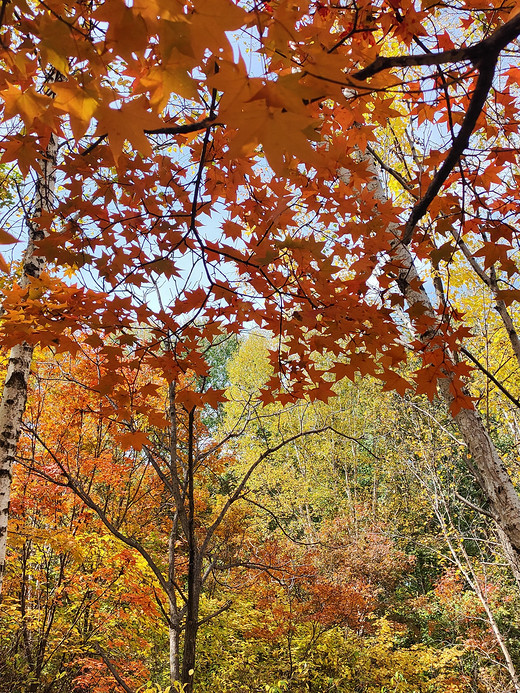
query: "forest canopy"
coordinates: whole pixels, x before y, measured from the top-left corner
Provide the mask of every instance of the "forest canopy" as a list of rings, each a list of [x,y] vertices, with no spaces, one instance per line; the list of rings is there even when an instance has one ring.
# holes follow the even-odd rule
[[[345,693],[519,691],[520,498],[518,491],[519,246],[519,7],[513,1],[337,0],[0,0],[0,257],[2,398],[0,408],[0,692],[37,693],[171,691],[341,691]]]

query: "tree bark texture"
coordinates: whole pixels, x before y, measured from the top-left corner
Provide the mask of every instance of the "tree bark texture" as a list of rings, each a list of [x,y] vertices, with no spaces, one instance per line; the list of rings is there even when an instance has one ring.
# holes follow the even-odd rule
[[[199,609],[201,590],[201,557],[195,532],[194,469],[195,465],[194,452],[194,426],[195,408],[189,412],[188,423],[188,453],[187,468],[188,532],[187,536],[189,553],[186,616],[184,634],[183,658],[181,679],[187,693],[191,693],[193,689],[193,682],[196,652],[196,645],[199,623]]]
[[[34,347],[24,342],[13,347],[10,352],[0,405],[0,596],[2,589],[6,556],[9,507],[13,465],[21,430],[22,420],[27,400],[28,382]],[[32,278],[39,278],[45,263],[44,258],[37,255],[36,243],[45,236],[45,232],[38,224],[38,218],[42,213],[51,211],[54,206],[54,196],[57,150],[57,140],[52,134],[46,150],[44,159],[40,160],[41,171],[37,176],[35,196],[32,212],[32,218],[27,220],[28,232],[28,242],[23,262],[20,284],[23,288],[27,288]]]
[[[473,459],[473,464],[468,467],[485,494],[488,500],[499,529],[498,535],[501,540],[505,556],[509,563],[516,581],[520,584],[520,498],[479,413],[474,409],[461,409],[454,417],[466,445]],[[399,226],[393,222],[388,230],[395,236],[391,259],[395,263],[397,275],[397,284],[409,307],[420,307],[421,312],[438,322],[440,318],[436,315],[433,305],[415,266],[414,259],[407,245],[400,240]],[[368,186],[376,198],[385,203],[386,199],[380,178],[376,160],[368,153],[360,153],[360,157],[366,162],[373,176]],[[450,389],[451,381],[448,372],[445,379],[439,381],[439,393],[449,407],[452,402],[453,396]],[[429,335],[417,335],[417,338],[426,344]],[[348,177],[348,172],[340,170],[340,177]]]
[[[168,579],[168,583],[170,591],[168,595],[169,611],[169,658],[170,680],[171,686],[174,686],[175,682],[179,681],[179,649],[180,627],[180,617],[175,590],[175,571],[176,567],[175,554],[175,545],[178,533],[178,524],[177,513],[174,515],[173,524],[169,537],[168,558],[169,570]]]
[[[489,501],[492,512],[499,526],[511,545],[503,547],[508,559],[516,579],[520,578],[519,568],[520,546],[520,499],[507,470],[499,455],[497,450],[482,419],[476,410],[463,408],[454,417],[474,462],[475,470],[470,469]],[[395,243],[394,256],[400,267],[398,283],[405,298],[411,307],[420,303],[431,317],[435,316],[432,304],[422,282],[419,277],[411,254],[408,248],[400,243]],[[439,381],[439,392],[449,407],[453,397],[450,389],[450,378]]]

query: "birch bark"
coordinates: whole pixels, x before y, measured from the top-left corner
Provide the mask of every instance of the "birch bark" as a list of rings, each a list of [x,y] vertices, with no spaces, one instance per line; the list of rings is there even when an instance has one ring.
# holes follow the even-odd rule
[[[461,409],[454,417],[474,462],[476,469],[476,479],[489,501],[492,511],[501,530],[500,535],[504,543],[503,534],[507,539],[508,544],[503,547],[517,581],[520,577],[520,498],[491,438],[478,412],[473,409]],[[432,304],[417,271],[410,250],[398,241],[394,248],[394,256],[400,267],[398,284],[409,305],[414,306],[420,303],[430,316],[435,316]],[[453,397],[450,388],[450,378],[439,381],[439,391],[446,404],[450,405]]]
[[[488,499],[499,530],[497,534],[502,544],[505,556],[510,565],[516,581],[520,584],[520,498],[479,413],[473,409],[462,409],[453,417],[472,456],[474,467],[468,467]],[[398,224],[391,224],[388,230],[396,237],[392,249],[392,258],[397,269],[397,284],[409,307],[419,307],[423,313],[437,322],[439,318],[436,314],[430,298],[419,275],[412,255],[407,245],[401,242]],[[373,156],[359,152],[361,157],[366,162],[373,175],[369,187],[377,199],[384,203],[386,199],[379,175],[377,163]],[[439,393],[447,405],[451,404],[453,397],[450,388],[451,380],[448,372],[445,379],[439,381]],[[429,335],[417,335],[417,338],[426,344]],[[348,178],[348,171],[341,169],[338,174],[343,178]]]
[[[13,347],[10,352],[0,405],[0,596],[1,596],[5,566],[7,542],[7,532],[12,475],[12,471],[21,430],[22,419],[26,405],[28,384],[34,347],[24,342]],[[44,237],[45,232],[38,224],[37,219],[45,212],[49,212],[53,209],[58,145],[56,138],[52,133],[43,159],[39,161],[42,170],[37,177],[34,202],[32,212],[32,219],[27,219],[28,233],[28,242],[24,257],[20,282],[23,289],[29,285],[31,278],[39,278],[45,263],[44,258],[37,254],[36,243]]]

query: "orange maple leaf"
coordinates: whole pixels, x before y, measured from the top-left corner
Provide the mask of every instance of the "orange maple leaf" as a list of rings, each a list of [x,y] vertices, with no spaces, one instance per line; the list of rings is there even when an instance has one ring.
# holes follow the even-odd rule
[[[151,145],[144,130],[156,129],[164,125],[158,117],[148,110],[146,99],[142,96],[124,103],[120,107],[114,108],[101,103],[96,110],[95,115],[98,121],[98,135],[108,133],[109,145],[115,160],[118,161],[123,151],[125,140],[145,156],[151,156],[153,152]]]

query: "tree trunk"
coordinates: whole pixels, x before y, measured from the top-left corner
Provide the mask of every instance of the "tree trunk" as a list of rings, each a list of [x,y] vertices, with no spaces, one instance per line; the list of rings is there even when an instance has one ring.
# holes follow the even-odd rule
[[[34,347],[25,342],[14,346],[11,350],[0,404],[0,596],[2,590],[7,544],[7,531],[12,473],[27,397],[28,380]],[[36,243],[45,236],[45,232],[38,224],[38,218],[44,212],[50,212],[54,205],[55,176],[57,152],[57,140],[52,133],[45,154],[45,159],[40,160],[41,171],[37,178],[33,211],[33,218],[27,221],[29,238],[23,263],[20,285],[25,289],[32,278],[38,278],[44,266],[44,259],[36,254]]]
[[[185,687],[185,693],[192,693],[193,689],[193,683],[196,655],[196,643],[199,625],[199,609],[201,589],[201,582],[200,577],[201,569],[199,563],[198,556],[192,556],[190,551],[190,560],[188,576],[188,598],[184,636],[184,640],[182,670],[181,680]]]
[[[195,465],[194,454],[195,432],[194,426],[195,414],[195,407],[189,412],[188,425],[188,449],[187,472],[188,529],[187,536],[189,554],[186,617],[184,636],[182,675],[181,679],[187,693],[191,693],[193,689],[193,681],[195,665],[196,645],[199,623],[199,609],[201,590],[202,558],[197,545],[197,538],[195,532],[195,512],[194,479]]]
[[[520,584],[520,498],[491,438],[478,412],[473,409],[462,409],[453,417],[472,456],[475,467],[469,466],[471,472],[487,497],[500,530],[498,534],[503,546],[505,556],[509,563],[516,581]],[[430,317],[437,323],[439,319],[436,314],[429,296],[419,275],[409,248],[400,241],[399,226],[393,222],[387,230],[396,237],[390,254],[398,269],[397,284],[406,301],[410,307],[418,307],[422,313]],[[377,200],[386,201],[375,159],[369,154],[360,153],[360,157],[367,162],[373,176],[368,186]],[[451,404],[453,398],[450,388],[451,380],[448,372],[445,379],[439,381],[439,391],[447,406]],[[416,335],[419,340],[426,344],[429,336],[429,332],[424,335]],[[349,174],[341,169],[340,176],[345,177]]]
[[[520,552],[520,498],[485,426],[478,412],[474,409],[462,409],[453,417],[474,460],[478,474],[477,480],[489,499],[493,512],[515,551]],[[435,313],[428,295],[418,274],[410,250],[398,242],[394,249],[394,256],[400,267],[398,283],[405,298],[410,306],[421,304],[426,313],[435,319]],[[453,398],[450,388],[451,380],[447,377],[439,382],[439,391],[447,405],[451,404]]]
[[[176,612],[170,602],[170,610],[169,617],[170,615],[169,634],[169,658],[170,682],[172,688],[175,683],[179,681],[179,626],[176,620]]]
[[[500,528],[499,536],[502,541],[505,555],[516,579],[520,584],[520,498],[489,434],[478,412],[473,409],[462,409],[453,417],[472,456],[476,470],[470,469],[489,501],[492,512]],[[422,282],[419,277],[410,251],[400,243],[395,243],[394,256],[400,267],[398,283],[405,298],[410,306],[421,304],[426,312],[433,317],[435,316],[432,304]],[[453,398],[450,388],[451,381],[448,377],[439,382],[439,391],[446,404],[450,405]]]
[[[168,594],[169,606],[169,658],[170,680],[172,688],[179,679],[179,647],[180,625],[180,616],[175,591],[175,570],[176,566],[175,559],[175,546],[177,535],[178,517],[176,512],[174,515],[172,528],[169,538],[169,549],[168,553],[169,561],[169,567],[168,584],[171,592]]]

